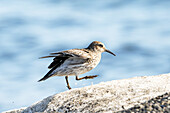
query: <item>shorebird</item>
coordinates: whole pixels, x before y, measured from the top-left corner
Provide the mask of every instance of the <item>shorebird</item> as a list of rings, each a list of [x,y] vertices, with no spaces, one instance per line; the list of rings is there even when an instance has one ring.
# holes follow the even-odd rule
[[[98,76],[98,75],[87,76],[79,78],[78,75],[85,73],[91,70],[97,66],[100,61],[101,57],[101,53],[106,52],[107,52],[115,56],[116,56],[114,53],[107,49],[106,48],[104,44],[98,41],[93,41],[87,48],[81,49],[74,49],[58,52],[54,53],[50,53],[50,55],[49,56],[39,57],[42,58],[49,58],[54,57],[53,60],[53,62],[47,67],[50,69],[51,69],[43,78],[38,81],[38,82],[43,81],[51,77],[56,76],[65,76],[66,81],[68,90],[69,89],[71,89],[71,88],[68,81],[68,76],[76,76],[76,80],[88,79],[92,79]]]

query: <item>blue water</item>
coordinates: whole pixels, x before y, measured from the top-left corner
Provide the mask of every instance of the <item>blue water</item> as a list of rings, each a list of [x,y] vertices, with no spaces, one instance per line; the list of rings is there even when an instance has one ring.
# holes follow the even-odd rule
[[[47,67],[52,60],[53,59],[37,59],[41,56],[48,55],[48,53],[74,48],[83,48],[88,46],[91,42],[95,40],[103,42],[107,48],[114,52],[117,56],[115,57],[107,53],[103,53],[101,62],[95,69],[81,76],[98,74],[100,76],[92,80],[88,80],[76,81],[74,76],[69,78],[70,84],[72,88],[77,88],[99,83],[101,82],[129,78],[139,76],[147,76],[161,74],[170,72],[170,0],[139,0],[137,1],[133,0],[129,1],[119,0],[85,0],[87,1],[76,0],[72,1],[52,0],[2,0],[0,2],[0,81],[0,112],[2,111],[29,106],[33,103],[53,94],[65,91],[67,90],[64,77],[54,77],[47,80],[47,81],[38,83],[37,80],[44,76],[48,71]]]

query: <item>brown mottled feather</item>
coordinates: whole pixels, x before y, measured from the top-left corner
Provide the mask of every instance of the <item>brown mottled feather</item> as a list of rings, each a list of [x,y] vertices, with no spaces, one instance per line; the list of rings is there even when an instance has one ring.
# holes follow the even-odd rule
[[[50,53],[53,54],[60,54],[56,56],[53,55],[41,57],[39,58],[45,58],[56,57],[52,60],[54,61],[47,67],[50,69],[51,69],[43,78],[39,80],[39,82],[47,79],[52,76],[52,72],[61,65],[68,59],[72,61],[74,63],[70,63],[69,65],[73,65],[82,64],[89,60],[90,59],[86,56],[87,57],[83,56],[82,52],[81,54],[76,53],[78,52],[77,51],[67,50],[69,51],[65,51],[56,53]]]
[[[51,52],[49,56],[40,57],[40,59],[44,58],[48,58],[55,57],[53,60],[53,62],[47,67],[50,69],[57,65],[61,63],[62,60],[65,60],[69,58],[74,57],[74,59],[82,59],[80,61],[82,62],[77,62],[71,65],[73,65],[80,64],[86,62],[86,60],[89,60],[88,56],[84,56],[84,55],[79,53],[79,50],[80,49],[75,49],[73,50],[78,50],[78,51],[69,50],[60,52],[52,53]],[[62,63],[64,63],[63,61]]]

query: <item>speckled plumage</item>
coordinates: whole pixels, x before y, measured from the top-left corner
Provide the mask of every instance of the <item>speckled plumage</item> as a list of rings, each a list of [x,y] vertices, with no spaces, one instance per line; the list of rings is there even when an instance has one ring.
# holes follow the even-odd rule
[[[76,76],[76,80],[86,79],[90,79],[98,76],[88,76],[80,78],[78,78],[78,75],[85,73],[91,70],[97,66],[100,61],[101,57],[101,53],[104,52],[108,52],[114,55],[115,57],[115,54],[110,51],[106,49],[103,43],[97,41],[93,41],[87,48],[81,49],[73,49],[59,52],[53,53],[52,52],[49,56],[41,57],[39,58],[47,58],[54,57],[53,61],[49,66],[48,68],[51,69],[43,78],[38,81],[42,81],[48,79],[49,77],[56,76],[66,76],[67,87],[70,89],[71,89],[68,83],[68,76]]]

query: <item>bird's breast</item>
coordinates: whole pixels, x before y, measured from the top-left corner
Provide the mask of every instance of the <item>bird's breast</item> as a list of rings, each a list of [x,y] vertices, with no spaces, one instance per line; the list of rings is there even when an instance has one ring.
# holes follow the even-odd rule
[[[90,63],[88,64],[90,64],[92,68],[95,68],[99,63],[101,59],[101,55],[93,55],[93,56]]]

